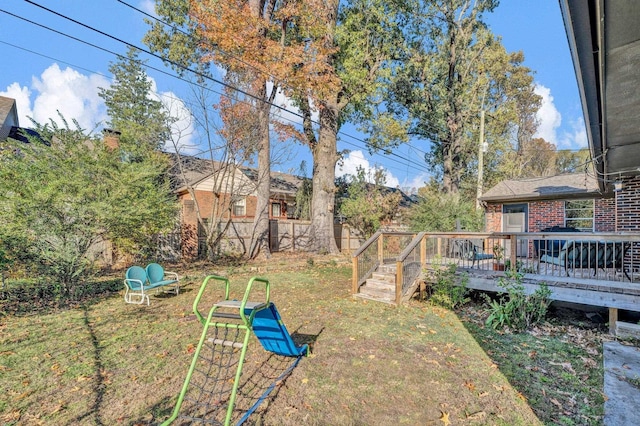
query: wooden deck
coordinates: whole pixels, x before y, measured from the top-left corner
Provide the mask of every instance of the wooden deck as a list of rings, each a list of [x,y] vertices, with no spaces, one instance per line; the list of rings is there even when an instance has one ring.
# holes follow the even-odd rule
[[[552,300],[609,308],[610,329],[615,328],[619,310],[640,311],[640,234],[618,234],[584,233],[575,234],[547,233],[496,234],[476,233],[447,233],[391,234],[377,233],[354,254],[353,295],[358,294],[361,288],[365,289],[367,280],[380,265],[396,263],[395,297],[391,301],[398,305],[416,289],[415,281],[421,279],[422,274],[416,272],[416,263],[423,272],[441,265],[456,264],[456,275],[467,275],[467,288],[484,291],[499,292],[504,290],[499,284],[501,277],[505,277],[506,273],[496,268],[496,264],[507,265],[502,267],[515,269],[523,274],[523,283],[526,292],[532,293],[543,283],[550,287]]]

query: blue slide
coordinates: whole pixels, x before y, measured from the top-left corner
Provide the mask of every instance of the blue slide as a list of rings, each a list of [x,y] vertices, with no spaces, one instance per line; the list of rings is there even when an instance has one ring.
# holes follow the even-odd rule
[[[276,307],[272,302],[266,308],[258,310],[255,314],[252,325],[252,330],[262,345],[264,349],[279,355],[291,357],[299,357],[308,354],[308,345],[297,346],[293,341],[282,320]]]

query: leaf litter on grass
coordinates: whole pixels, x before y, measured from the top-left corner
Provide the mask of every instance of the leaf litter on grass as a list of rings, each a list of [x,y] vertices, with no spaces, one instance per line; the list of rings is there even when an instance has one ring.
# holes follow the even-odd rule
[[[349,259],[334,264],[318,260],[310,267],[302,257],[300,263],[271,261],[262,276],[270,280],[272,301],[283,308],[281,313],[288,330],[313,344],[313,355],[301,361],[248,423],[269,425],[319,424],[441,424],[440,417],[445,410],[451,424],[533,425],[540,423],[530,408],[452,312],[413,301],[399,308],[375,303],[364,303],[351,297],[351,272]],[[147,424],[161,422],[170,414],[192,357],[188,349],[197,343],[201,328],[199,321],[187,321],[200,282],[211,269],[203,266],[200,271],[189,269],[189,276],[196,277],[191,288],[174,297],[153,298],[150,306],[125,305],[119,295],[104,299],[84,311],[78,308],[35,317],[43,323],[38,325],[29,317],[3,317],[0,325],[14,334],[0,336],[0,345],[6,355],[0,357],[0,363],[10,369],[1,375],[0,390],[4,391],[28,379],[29,394],[0,406],[0,417],[17,417],[16,424],[37,418],[48,424]],[[248,268],[235,267],[231,279],[233,293],[241,296],[248,279],[256,273]],[[264,354],[254,340],[246,361],[258,369]],[[208,307],[221,296],[212,288],[203,298],[203,306]],[[56,375],[51,367],[56,361],[65,373]],[[75,359],[71,354],[86,354]],[[55,395],[46,389],[55,389]]]

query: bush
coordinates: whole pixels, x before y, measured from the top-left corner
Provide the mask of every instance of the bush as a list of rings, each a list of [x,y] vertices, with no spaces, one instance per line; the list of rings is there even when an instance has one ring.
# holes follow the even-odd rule
[[[501,295],[498,300],[489,300],[489,315],[486,321],[486,325],[489,325],[496,329],[508,327],[517,331],[522,331],[542,321],[545,317],[551,302],[550,298],[551,292],[546,284],[541,284],[532,295],[527,295],[522,280],[523,275],[519,272],[507,271],[506,278],[502,277],[499,280],[499,286],[505,289],[506,292]]]
[[[481,210],[475,209],[475,203],[464,197],[459,194],[443,194],[438,188],[423,188],[420,193],[420,200],[417,205],[411,207],[408,217],[411,230],[441,232],[454,231],[458,229],[462,229],[470,231],[479,231],[483,229],[484,225],[484,215]]]
[[[442,265],[435,264],[432,272],[432,279],[430,302],[437,305],[450,309],[454,309],[466,304],[470,299],[467,297],[468,291],[467,287],[468,277],[467,274],[460,278],[455,275],[456,269],[456,264]]]
[[[99,280],[83,283],[79,283],[70,287],[59,284],[54,281],[8,280],[0,291],[0,315],[34,312],[49,308],[56,308],[73,305],[80,302],[84,302],[100,296],[112,294],[123,289],[122,279],[110,279],[108,280]]]

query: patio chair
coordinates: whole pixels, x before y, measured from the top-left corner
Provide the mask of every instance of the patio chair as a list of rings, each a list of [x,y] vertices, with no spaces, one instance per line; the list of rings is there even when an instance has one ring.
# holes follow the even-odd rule
[[[146,300],[149,306],[149,299],[148,294],[144,292],[154,287],[148,286],[148,278],[145,269],[139,266],[132,266],[126,270],[124,282],[125,286],[125,292],[124,299],[126,303],[142,304]],[[134,298],[139,298],[139,301],[135,301]]]
[[[464,240],[454,240],[454,245],[456,253],[460,260],[461,261],[471,261],[471,268],[473,268],[478,261],[488,259],[494,259],[494,254],[484,253],[482,249],[475,245],[471,240],[466,239]]]
[[[167,286],[172,288],[175,292],[176,295],[179,294],[179,278],[177,273],[173,272],[165,271],[163,267],[156,263],[151,263],[146,266],[146,272],[150,285],[155,288]]]
[[[177,295],[179,292],[179,283],[178,274],[171,272],[166,272],[159,264],[149,264],[146,269],[139,266],[132,266],[126,271],[124,280],[125,288],[125,293],[124,298],[126,303],[141,304],[146,301],[148,306],[150,303],[148,291],[155,289],[157,290],[168,285]],[[173,277],[167,280],[164,275],[169,275]]]

